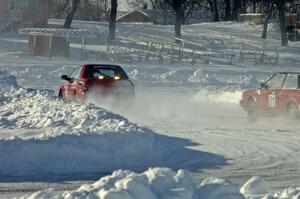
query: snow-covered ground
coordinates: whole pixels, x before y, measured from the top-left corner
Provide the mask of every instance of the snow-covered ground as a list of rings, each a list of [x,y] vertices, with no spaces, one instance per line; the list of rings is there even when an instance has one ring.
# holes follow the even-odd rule
[[[257,198],[261,198],[284,199],[288,198],[295,199],[300,197],[300,188],[291,188],[276,192],[277,193],[270,193],[267,182],[262,178],[258,176],[255,176],[248,180],[244,185],[240,186],[224,179],[212,177],[204,179],[198,187],[193,181],[192,175],[187,170],[179,170],[176,172],[170,169],[164,168],[151,168],[144,172],[145,173],[138,174],[134,172],[120,170],[113,172],[111,176],[106,176],[91,184],[84,184],[77,189],[72,191],[58,192],[53,189],[48,189],[34,193],[34,194],[22,197],[22,199],[38,199],[59,198],[63,199],[80,198],[118,199],[137,199],[141,198],[146,199],[201,199],[234,199]]]
[[[58,58],[50,59],[38,57],[26,57],[15,53],[26,49],[26,39],[13,36],[3,35],[0,39],[1,48],[0,67],[0,197],[18,196],[48,188],[55,188],[34,194],[31,198],[51,198],[55,195],[76,196],[97,195],[101,198],[137,198],[137,194],[148,194],[147,198],[242,198],[249,195],[253,198],[299,198],[299,189],[288,189],[280,191],[288,187],[300,187],[300,169],[299,134],[298,125],[280,118],[264,119],[253,125],[247,123],[244,112],[239,106],[242,90],[256,86],[272,72],[285,70],[298,71],[299,43],[293,43],[289,48],[281,49],[281,56],[279,66],[235,62],[229,66],[226,60],[212,60],[208,63],[196,64],[159,64],[121,63],[124,68],[136,85],[136,96],[135,105],[129,109],[112,107],[108,104],[101,104],[94,100],[94,104],[83,104],[61,100],[56,97],[60,75],[69,73],[81,61]],[[261,27],[250,24],[224,23],[206,23],[182,27],[184,38],[192,45],[199,44],[199,50],[219,53],[238,50],[243,43],[252,46],[262,45],[259,36]],[[167,40],[173,33],[173,26],[133,25],[125,24],[119,26],[119,33],[132,37],[137,33],[146,37],[153,34]],[[271,41],[274,47],[279,43],[273,27]],[[168,167],[174,170],[162,169],[154,167]],[[97,179],[108,174],[112,174],[92,183]],[[81,26],[81,22],[75,22],[76,26]],[[292,57],[294,64],[288,64]],[[228,180],[212,178],[212,176]],[[90,26],[104,26],[95,24]]]
[[[0,175],[4,178],[9,179],[16,177],[27,179],[31,176],[42,178],[64,175],[103,173],[107,173],[119,168],[143,170],[151,166],[171,166],[175,168],[192,167],[199,164],[216,166],[224,163],[224,159],[215,155],[203,152],[197,153],[184,147],[190,145],[188,140],[160,135],[145,127],[130,122],[123,117],[91,104],[83,104],[61,100],[50,91],[19,88],[14,81],[6,83],[8,92],[2,92],[0,121],[1,155]],[[14,80],[14,78],[8,75],[5,71],[1,71],[6,80]],[[173,153],[179,157],[167,156]],[[3,83],[2,89],[6,87]]]

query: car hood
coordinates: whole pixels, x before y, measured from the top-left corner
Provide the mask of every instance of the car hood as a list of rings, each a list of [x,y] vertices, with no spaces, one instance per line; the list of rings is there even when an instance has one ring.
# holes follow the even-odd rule
[[[249,89],[247,90],[246,90],[242,93],[257,93],[255,92],[259,89]]]

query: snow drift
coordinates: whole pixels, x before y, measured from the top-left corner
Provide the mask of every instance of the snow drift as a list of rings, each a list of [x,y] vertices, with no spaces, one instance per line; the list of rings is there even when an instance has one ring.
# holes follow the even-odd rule
[[[185,170],[180,170],[176,172],[167,168],[151,168],[143,173],[139,174],[129,171],[124,171],[120,170],[116,171],[111,175],[102,178],[98,181],[92,184],[86,184],[73,191],[67,191],[63,193],[58,193],[51,189],[46,190],[35,193],[27,197],[23,197],[23,199],[52,198],[88,198],[111,199],[137,199],[141,198],[146,199],[191,199],[196,197],[196,186],[190,173]],[[206,196],[200,198],[208,199]],[[238,187],[235,191],[238,193]],[[217,199],[211,197],[209,199]],[[230,198],[234,199],[238,198]]]
[[[0,146],[0,176],[38,176],[59,173],[69,174],[74,173],[83,173],[105,172],[111,169],[126,168],[130,168],[137,169],[145,165],[149,165],[153,160],[153,153],[154,133],[150,130],[141,126],[131,123],[127,119],[97,107],[91,104],[87,105],[74,102],[66,102],[57,98],[52,96],[51,92],[35,90],[30,91],[21,88],[7,93],[8,98],[1,107],[0,120],[1,135]],[[10,133],[6,133],[13,127],[14,131]]]
[[[21,199],[47,199],[51,198],[64,199],[73,199],[78,198],[82,199],[86,198],[111,199],[193,199],[243,199],[247,198],[258,199],[298,199],[300,196],[300,188],[289,188],[272,194],[267,187],[267,183],[262,178],[258,176],[253,177],[240,187],[240,185],[232,183],[228,180],[213,177],[209,177],[203,180],[199,186],[196,185],[190,173],[186,170],[182,170],[174,171],[168,168],[151,168],[144,172],[139,174],[126,170],[120,170],[114,171],[111,175],[103,177],[97,181],[91,184],[84,184],[75,190],[62,192],[55,191],[54,189],[49,189],[37,192],[31,195],[21,197]]]
[[[144,170],[151,166],[168,166],[174,168],[185,168],[223,165],[225,161],[223,157],[208,153],[192,150],[185,147],[198,144],[188,140],[169,137],[157,134],[151,130],[140,125],[132,123],[123,117],[91,104],[83,104],[76,102],[62,100],[56,97],[52,91],[28,89],[15,87],[6,92],[2,92],[3,99],[1,99],[0,116],[0,173],[2,182],[12,180],[16,177],[23,177],[31,179],[64,175],[69,176],[104,173],[119,169]]]
[[[6,91],[6,90],[11,88],[12,87],[17,87],[17,81],[15,76],[9,74],[7,71],[0,69],[0,82],[1,88],[0,86],[0,91]]]

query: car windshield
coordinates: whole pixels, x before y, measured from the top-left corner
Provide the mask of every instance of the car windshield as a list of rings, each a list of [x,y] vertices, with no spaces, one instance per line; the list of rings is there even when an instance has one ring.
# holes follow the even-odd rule
[[[271,89],[280,89],[282,87],[284,79],[285,79],[286,75],[287,74],[276,74],[270,78],[266,83],[267,87]]]
[[[128,79],[127,75],[126,74],[120,67],[112,66],[88,66],[85,72],[85,77],[88,78],[97,78],[102,77],[109,78],[113,78],[117,77],[122,80]]]

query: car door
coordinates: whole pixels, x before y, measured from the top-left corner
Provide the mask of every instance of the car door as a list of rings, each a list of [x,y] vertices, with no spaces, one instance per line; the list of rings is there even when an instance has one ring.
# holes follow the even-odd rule
[[[261,110],[267,114],[272,115],[277,114],[279,110],[279,102],[278,102],[281,90],[286,77],[286,74],[282,73],[278,73],[278,74],[273,75],[264,85],[260,92],[259,99],[259,103]]]
[[[78,86],[78,82],[80,75],[81,70],[81,66],[79,66],[77,67],[73,70],[69,76],[70,77],[70,81],[68,82],[67,91],[68,89],[67,96],[68,94],[67,98],[70,99],[75,99],[76,97],[77,90]]]
[[[286,110],[289,103],[295,103],[298,107],[298,103],[300,99],[299,81],[299,77],[298,74],[288,74],[285,81],[283,85],[283,87],[278,97],[279,98],[278,103],[278,107],[280,110],[282,112]]]

